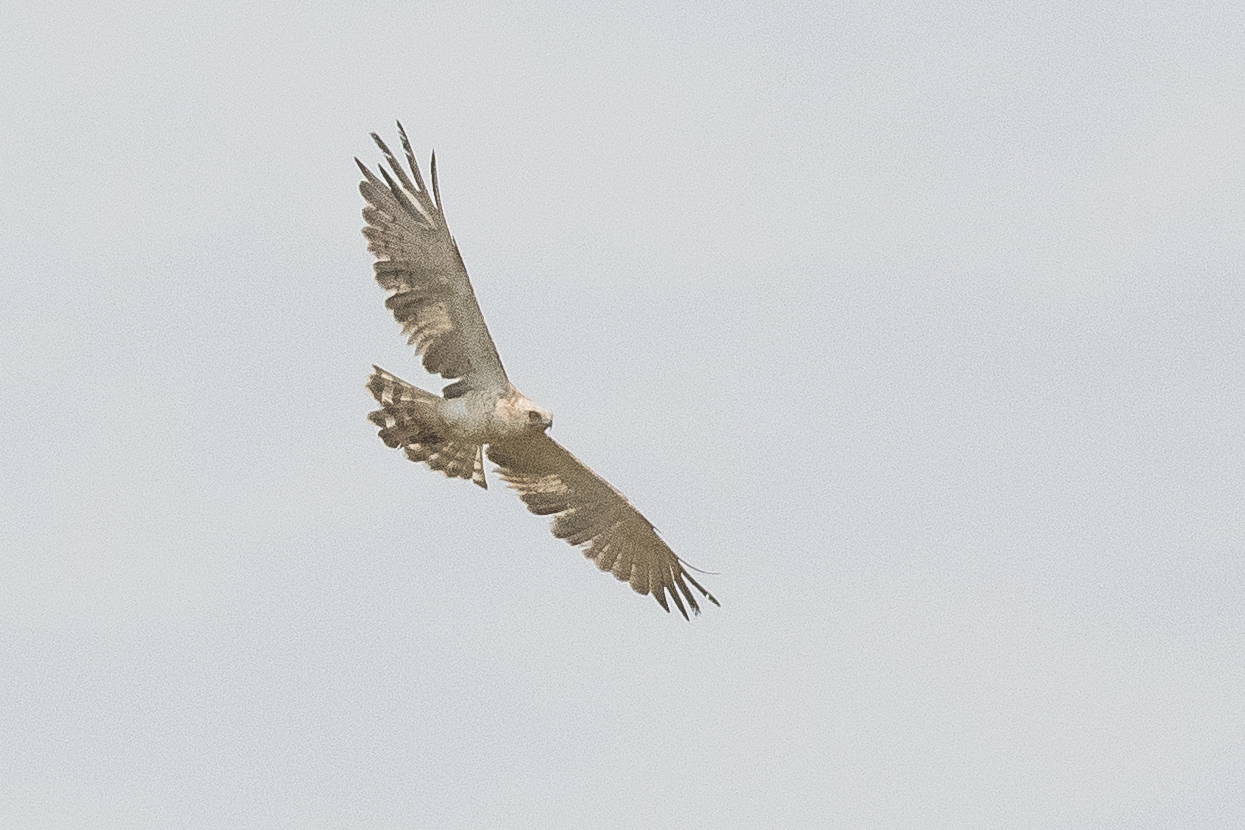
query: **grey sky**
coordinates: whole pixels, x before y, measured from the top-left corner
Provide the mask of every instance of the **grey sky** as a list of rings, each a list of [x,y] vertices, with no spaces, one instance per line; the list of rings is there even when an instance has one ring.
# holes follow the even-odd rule
[[[1245,15],[1235,3],[859,4],[582,7],[572,4],[37,4],[6,11],[0,33],[0,432],[0,825],[18,827],[1221,827],[1245,825],[1245,393]],[[372,362],[427,387],[370,275],[352,156],[376,162],[368,131],[392,138],[402,119],[423,162],[437,148],[443,203],[510,377],[556,416],[555,437],[634,500],[723,603],[688,624],[597,571],[495,482],[487,493],[409,463],[375,438],[363,383]]]

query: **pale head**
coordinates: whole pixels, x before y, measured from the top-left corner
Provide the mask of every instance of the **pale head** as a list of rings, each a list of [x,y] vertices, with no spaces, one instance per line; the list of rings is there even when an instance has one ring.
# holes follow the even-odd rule
[[[546,410],[528,401],[525,408],[529,426],[534,430],[538,429],[542,431],[546,431],[552,427],[553,419],[552,414]]]
[[[535,432],[548,430],[552,425],[552,414],[512,388],[512,393],[498,400],[497,413],[506,425],[505,429],[510,434]]]

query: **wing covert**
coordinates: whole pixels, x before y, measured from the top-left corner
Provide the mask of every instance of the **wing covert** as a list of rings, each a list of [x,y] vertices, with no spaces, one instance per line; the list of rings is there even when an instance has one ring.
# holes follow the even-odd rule
[[[375,256],[375,278],[390,293],[386,302],[428,372],[449,379],[461,378],[459,390],[505,390],[510,385],[483,318],[459,251],[445,223],[438,193],[435,154],[430,162],[432,192],[427,189],[401,123],[397,124],[411,175],[406,172],[387,146],[375,133],[371,134],[391,169],[379,166],[380,179],[356,158],[364,178],[358,187],[367,204],[363,210],[368,248]]]
[[[716,606],[720,603],[685,570],[683,562],[663,541],[652,526],[625,497],[547,435],[540,433],[489,445],[486,455],[497,465],[500,478],[517,492],[532,514],[555,516],[550,529],[554,536],[583,549],[584,556],[629,585],[639,594],[651,594],[667,612],[667,591],[684,617],[689,618],[684,602],[697,614],[701,611],[689,584]]]

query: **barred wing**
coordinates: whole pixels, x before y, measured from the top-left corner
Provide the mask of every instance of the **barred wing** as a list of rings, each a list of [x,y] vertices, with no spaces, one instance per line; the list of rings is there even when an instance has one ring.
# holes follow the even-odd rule
[[[498,467],[498,475],[517,492],[533,514],[555,516],[551,528],[553,535],[583,549],[584,555],[643,595],[650,593],[667,612],[667,591],[684,617],[688,617],[684,599],[694,613],[701,611],[688,583],[715,605],[720,604],[684,569],[682,561],[660,538],[653,527],[626,498],[548,436],[542,433],[490,445],[486,454]]]
[[[470,390],[507,391],[509,383],[481,313],[460,254],[444,220],[437,184],[435,154],[431,162],[432,195],[425,185],[402,124],[397,125],[413,181],[379,136],[372,134],[391,170],[379,165],[380,179],[356,158],[364,177],[359,189],[368,204],[363,210],[368,248],[377,257],[374,267],[377,281],[391,293],[386,302],[429,373],[460,381],[447,388],[446,397],[454,397]]]

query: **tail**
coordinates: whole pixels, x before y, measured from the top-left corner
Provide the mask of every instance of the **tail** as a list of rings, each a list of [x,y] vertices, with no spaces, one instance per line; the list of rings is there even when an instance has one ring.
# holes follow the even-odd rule
[[[440,415],[441,397],[411,385],[375,365],[366,386],[382,408],[368,414],[368,419],[379,427],[379,435],[388,447],[402,447],[409,460],[427,463],[429,467],[447,476],[471,480],[479,486],[487,489],[483,468],[482,445],[452,440],[444,435],[444,422]]]

